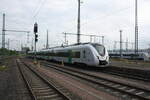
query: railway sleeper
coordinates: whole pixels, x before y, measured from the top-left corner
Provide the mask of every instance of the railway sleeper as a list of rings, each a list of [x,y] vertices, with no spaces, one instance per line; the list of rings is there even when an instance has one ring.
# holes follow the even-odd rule
[[[38,90],[42,90],[51,89],[48,87],[43,87],[39,86],[41,87],[32,87],[33,89]]]
[[[42,95],[52,95],[57,93],[55,91],[47,92],[34,91],[36,95],[39,95],[37,96]]]
[[[42,90],[36,90],[36,89],[33,91],[42,93],[45,92],[52,92],[54,90],[50,89]]]
[[[52,94],[54,95],[49,95],[41,96],[37,96],[37,99],[40,100],[45,100],[45,99],[49,100],[54,99],[56,99],[60,96],[57,94]]]
[[[121,84],[116,84],[115,86],[115,84],[112,86],[107,85],[106,83],[110,83],[106,81],[105,83],[105,81],[103,82],[100,80],[99,82],[96,82],[97,79],[95,80],[94,81],[92,77],[92,79],[86,76],[80,74],[80,75],[75,72],[71,72],[71,73],[67,71],[66,71],[63,69],[53,68],[55,69],[66,73],[70,74],[74,76],[77,76],[78,77],[86,80],[89,81],[96,83],[98,83],[98,85],[100,81],[100,84],[103,84],[103,85],[111,87],[111,88],[121,90],[119,91],[129,94],[127,95],[132,95],[133,97],[138,96],[136,97],[144,100],[148,100],[150,99],[146,99],[148,98],[146,97],[150,95],[145,95],[145,96],[141,95],[143,96],[136,95],[136,93],[131,92],[137,90],[135,89],[130,88],[130,86],[125,89],[117,89],[123,87]]]

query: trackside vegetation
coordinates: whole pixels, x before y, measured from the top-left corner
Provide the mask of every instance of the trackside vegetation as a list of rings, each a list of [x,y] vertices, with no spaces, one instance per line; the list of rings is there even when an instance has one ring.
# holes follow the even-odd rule
[[[0,48],[0,56],[5,56],[18,55],[18,51],[13,50],[9,50],[5,48]]]

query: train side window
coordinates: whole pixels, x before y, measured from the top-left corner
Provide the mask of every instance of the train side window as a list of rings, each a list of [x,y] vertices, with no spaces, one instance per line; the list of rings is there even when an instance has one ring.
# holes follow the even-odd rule
[[[80,52],[76,52],[75,54],[75,58],[80,58]]]
[[[74,51],[76,52],[72,52],[72,57],[75,58],[80,58],[80,51]]]
[[[86,58],[86,51],[84,49],[83,54],[83,58]]]

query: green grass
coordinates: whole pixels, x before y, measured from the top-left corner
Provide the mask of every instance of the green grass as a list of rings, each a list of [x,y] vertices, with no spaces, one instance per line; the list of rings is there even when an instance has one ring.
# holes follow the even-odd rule
[[[128,62],[129,60],[121,58],[112,58],[109,60],[113,61],[117,61],[124,62]]]
[[[4,65],[3,65],[1,66],[0,67],[0,71],[3,71],[8,69],[9,68]]]

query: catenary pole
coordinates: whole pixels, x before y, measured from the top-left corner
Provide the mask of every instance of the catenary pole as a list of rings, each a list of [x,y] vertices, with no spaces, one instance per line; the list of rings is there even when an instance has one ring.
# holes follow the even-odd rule
[[[49,47],[49,43],[48,36],[48,29],[47,32],[47,38],[46,45],[46,49],[50,48]]]
[[[120,57],[122,57],[122,30],[120,30]]]
[[[135,0],[135,54],[138,54],[138,2],[139,1]]]
[[[80,0],[78,0],[78,19],[77,23],[78,21],[77,26],[77,42],[79,45],[80,41],[80,4],[81,4]]]
[[[5,14],[3,14],[3,22],[2,35],[2,48],[5,48]]]

